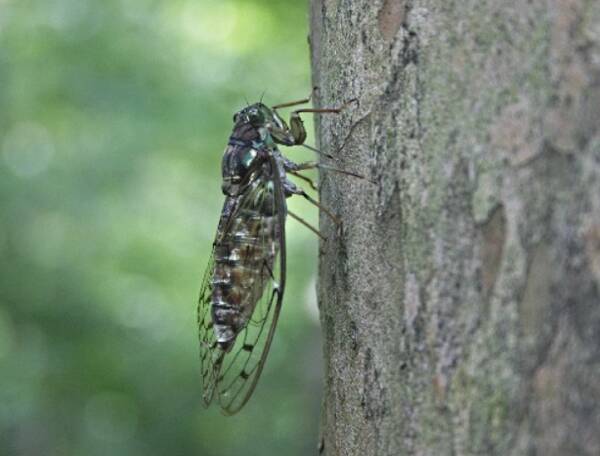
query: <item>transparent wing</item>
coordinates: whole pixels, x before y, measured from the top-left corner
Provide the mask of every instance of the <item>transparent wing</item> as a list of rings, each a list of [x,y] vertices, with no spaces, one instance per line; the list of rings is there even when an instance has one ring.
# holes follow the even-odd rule
[[[215,269],[215,248],[233,220],[240,197],[226,197],[217,231],[216,239],[203,278],[197,308],[197,318],[200,352],[201,376],[204,406],[209,406],[214,397],[217,376],[223,353],[218,347],[211,314],[211,301],[213,289],[212,283]]]
[[[198,320],[201,350],[202,377],[205,404],[210,404],[215,394],[224,413],[233,414],[240,410],[252,395],[263,368],[270,346],[280,311],[285,285],[285,234],[284,230],[286,207],[281,182],[277,173],[273,173],[273,179],[259,175],[237,199],[235,206],[225,220],[221,220],[222,233],[217,237],[216,245],[230,243],[239,230],[238,223],[244,223],[254,241],[252,245],[246,245],[240,253],[240,271],[246,268],[259,269],[260,280],[255,280],[252,286],[244,291],[256,302],[247,324],[238,334],[232,347],[227,351],[222,350],[216,341],[212,324],[210,306],[212,289],[211,280],[215,264],[212,256],[203,283],[198,310]],[[262,259],[256,252],[272,252]],[[270,165],[276,169],[274,159]]]
[[[200,350],[201,378],[203,393],[203,401],[206,406],[210,405],[214,395],[215,385],[215,363],[219,357],[213,325],[210,308],[211,304],[212,286],[212,278],[214,270],[214,248],[205,272],[201,287],[197,311],[198,327]]]

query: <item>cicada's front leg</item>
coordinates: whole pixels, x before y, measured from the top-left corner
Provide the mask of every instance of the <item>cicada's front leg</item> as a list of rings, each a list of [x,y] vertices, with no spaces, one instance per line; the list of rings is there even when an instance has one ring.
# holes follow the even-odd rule
[[[307,133],[299,113],[333,113],[338,114],[347,108],[350,104],[355,102],[358,103],[358,99],[352,99],[341,106],[337,108],[324,108],[316,109],[312,108],[306,109],[300,109],[292,112],[290,116],[290,120],[289,124],[291,133],[296,145],[302,145],[306,139]]]
[[[303,122],[300,116],[298,111],[291,112],[289,124],[291,133],[294,140],[294,145],[302,145],[306,139],[307,135]]]
[[[328,108],[316,109],[312,108],[295,110],[291,113],[288,128],[283,128],[284,132],[275,128],[271,130],[276,141],[289,146],[296,145],[304,145],[307,135],[300,113],[340,113],[352,103],[358,103],[358,99],[353,99],[338,108]],[[312,92],[307,98],[279,104],[271,107],[277,113],[277,109],[290,107],[308,103],[311,101],[313,95],[319,88],[314,87]],[[316,152],[320,152],[310,147],[308,147]]]
[[[302,145],[306,138],[306,131],[301,120],[296,111],[291,114],[290,122],[290,126],[288,127],[278,114],[277,109],[290,107],[308,103],[310,102],[314,93],[318,87],[314,87],[310,95],[303,99],[279,104],[272,106],[273,111],[276,113],[281,125],[278,127],[272,126],[270,130],[272,135],[276,141],[287,146]]]

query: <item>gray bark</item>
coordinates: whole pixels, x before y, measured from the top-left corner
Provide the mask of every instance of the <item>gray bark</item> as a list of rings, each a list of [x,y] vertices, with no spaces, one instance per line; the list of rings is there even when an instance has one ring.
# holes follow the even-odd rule
[[[317,105],[333,106],[355,97],[361,102],[337,116],[322,116],[316,127],[321,149],[338,155],[338,166],[366,174],[374,183],[324,171],[321,180],[321,201],[343,219],[341,231],[322,215],[322,227],[329,240],[321,245],[319,294],[326,370],[320,449],[325,455],[599,455],[600,445],[600,3],[596,0],[479,0],[451,1],[403,0],[312,0],[310,36],[314,84],[319,87]]]

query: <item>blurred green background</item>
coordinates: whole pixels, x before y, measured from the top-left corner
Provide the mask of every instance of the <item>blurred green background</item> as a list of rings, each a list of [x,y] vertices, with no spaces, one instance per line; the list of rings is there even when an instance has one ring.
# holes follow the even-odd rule
[[[321,387],[321,347],[314,293],[317,247],[315,236],[292,220],[288,221],[288,283],[281,319],[265,370],[252,400],[236,417],[223,417],[216,408],[205,410],[201,405],[195,305],[223,200],[220,190],[220,159],[231,128],[232,114],[265,91],[268,105],[302,97],[310,93],[306,0],[0,0],[0,455],[303,455],[316,453]],[[290,202],[294,210],[316,224],[317,212],[302,201]],[[284,151],[296,162],[313,158],[307,149],[295,148]]]

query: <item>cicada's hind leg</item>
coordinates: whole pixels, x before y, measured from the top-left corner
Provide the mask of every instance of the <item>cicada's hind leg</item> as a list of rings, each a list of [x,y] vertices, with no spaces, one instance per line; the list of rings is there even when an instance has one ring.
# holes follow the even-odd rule
[[[311,179],[298,173],[298,171],[312,169],[316,168],[321,169],[325,169],[347,175],[363,179],[367,179],[365,177],[359,174],[343,170],[316,162],[313,161],[300,163],[296,163],[284,157],[284,168],[287,172],[304,180],[309,182],[312,187],[316,187]],[[284,183],[284,188],[287,194],[294,194],[303,196],[307,201],[316,206],[321,210],[341,229],[341,220],[328,209],[322,205],[316,200],[306,193],[302,188],[298,187],[292,182],[286,180]],[[303,224],[308,226],[311,230],[316,232],[318,231],[302,220],[298,220]],[[289,214],[297,219],[299,218],[293,214]],[[323,237],[320,233],[316,233],[322,237]]]
[[[292,212],[291,212],[288,208],[287,213],[289,215],[300,223],[306,227],[318,236],[324,241],[327,241],[327,238],[316,228],[311,225],[302,218]]]
[[[337,232],[340,233],[342,232],[342,220],[338,217],[331,211],[309,195],[303,190],[300,188],[296,187],[294,194],[302,196],[309,202],[314,205],[331,219],[336,226]],[[327,239],[318,229],[313,227],[305,221],[288,210],[288,214],[304,225],[316,234],[325,241],[327,241]]]
[[[302,189],[300,194],[302,196],[308,201],[317,207],[327,215],[336,225],[341,226],[341,220],[328,209],[324,206],[320,204],[320,203],[305,192]]]
[[[338,217],[337,217],[329,210],[323,206],[316,200],[309,195],[301,188],[297,186],[292,182],[286,179],[283,183],[284,190],[286,195],[299,195],[304,197],[308,201],[316,206],[324,212],[328,216],[332,219],[332,221],[338,225],[342,224],[341,223]],[[311,230],[316,231],[316,229],[311,227]],[[301,223],[308,224],[302,220]]]

